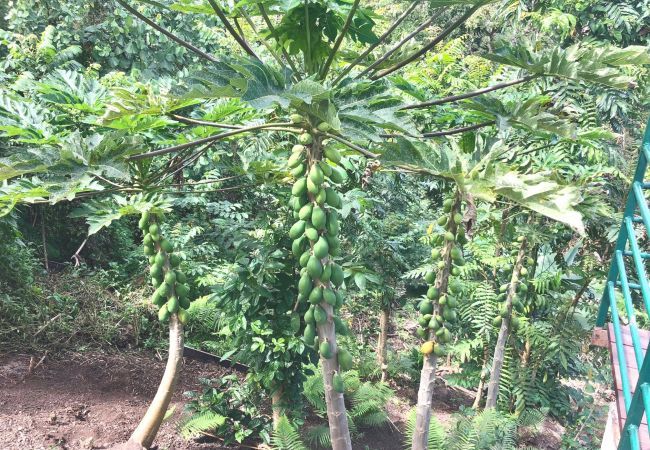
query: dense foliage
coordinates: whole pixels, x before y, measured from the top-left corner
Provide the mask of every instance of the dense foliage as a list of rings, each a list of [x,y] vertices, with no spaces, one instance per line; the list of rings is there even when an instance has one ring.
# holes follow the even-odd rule
[[[405,422],[408,445],[417,448],[514,448],[521,431],[536,426],[548,415],[575,431],[562,442],[565,448],[583,448],[594,435],[588,417],[600,414],[592,386],[608,383],[609,369],[603,353],[585,351],[617,228],[649,101],[650,7],[646,2],[544,2],[436,1],[405,3],[344,1],[242,2],[230,6],[214,1],[81,2],[16,0],[0,7],[0,274],[0,330],[0,344],[38,348],[83,322],[88,302],[51,293],[60,277],[80,277],[120,295],[104,303],[103,321],[77,327],[91,341],[127,345],[108,329],[123,313],[135,330],[129,345],[162,347],[158,320],[184,323],[187,342],[248,367],[243,387],[234,376],[204,382],[205,391],[191,394],[182,431],[188,438],[209,430],[229,443],[258,438],[281,448],[306,448],[306,444],[343,448],[369,428],[387,424],[385,405],[403,386],[429,396]],[[445,384],[475,391],[474,407],[461,410],[451,431],[430,418],[432,380],[443,363]],[[42,325],[58,314],[63,318],[38,338]]]

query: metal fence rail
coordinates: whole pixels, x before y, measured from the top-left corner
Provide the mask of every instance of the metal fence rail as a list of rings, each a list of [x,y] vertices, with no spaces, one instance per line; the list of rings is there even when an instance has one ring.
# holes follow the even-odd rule
[[[635,316],[633,297],[638,300],[640,295],[645,312],[650,315],[650,287],[645,268],[645,260],[650,259],[650,253],[641,251],[637,239],[637,233],[643,231],[646,235],[650,235],[650,209],[644,193],[650,188],[650,183],[644,181],[650,158],[650,120],[647,125],[632,185],[629,192],[625,207],[623,220],[616,244],[614,256],[609,270],[607,282],[600,305],[596,326],[604,327],[609,312],[615,339],[615,343],[620,375],[624,406],[627,414],[618,448],[624,450],[630,449],[637,450],[641,448],[641,433],[650,434],[650,428],[641,426],[643,415],[650,410],[650,357],[644,353]],[[622,300],[628,321],[636,365],[639,370],[636,386],[631,386],[630,368],[627,364],[617,298],[617,292]]]

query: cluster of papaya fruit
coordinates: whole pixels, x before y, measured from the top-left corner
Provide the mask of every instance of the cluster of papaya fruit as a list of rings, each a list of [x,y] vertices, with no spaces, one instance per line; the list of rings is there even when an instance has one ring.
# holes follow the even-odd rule
[[[510,327],[512,331],[518,331],[520,324],[520,316],[530,312],[531,306],[526,304],[527,296],[529,288],[526,279],[529,273],[528,267],[534,265],[534,260],[529,256],[523,260],[516,277],[512,277],[513,266],[509,264],[503,267],[503,271],[510,277],[511,281],[500,286],[498,300],[501,302],[499,315],[493,319],[493,326],[500,327],[504,318],[508,317],[508,306],[507,301],[511,285],[514,279],[514,294],[512,297],[512,307],[510,315]],[[519,236],[516,243],[511,250],[511,256],[518,256],[522,244],[525,240],[525,236]],[[515,265],[515,270],[518,266],[519,265]]]
[[[451,342],[451,333],[449,329],[457,319],[458,296],[462,293],[463,286],[460,278],[461,272],[460,267],[465,264],[461,246],[467,242],[462,224],[463,216],[461,211],[462,201],[458,198],[448,198],[443,203],[444,214],[437,221],[437,225],[444,228],[442,232],[433,237],[432,242],[434,246],[431,253],[432,262],[437,265],[437,272],[433,270],[426,273],[424,278],[429,286],[425,298],[419,304],[419,327],[416,332],[419,337],[427,340],[421,347],[421,354],[428,355],[434,352],[438,357],[446,354],[445,344]]]
[[[185,324],[188,319],[186,310],[190,307],[189,293],[190,289],[186,282],[186,276],[179,268],[181,261],[180,257],[174,253],[174,247],[172,243],[161,235],[160,229],[153,216],[148,212],[143,213],[139,222],[139,227],[144,235],[143,241],[144,253],[149,258],[151,282],[155,290],[151,299],[152,303],[159,307],[158,316],[160,321],[167,321],[172,314],[177,313],[181,323]]]
[[[330,359],[336,356],[341,370],[349,370],[353,361],[348,351],[339,348],[334,356],[333,345],[326,337],[318,338],[318,327],[332,321],[337,334],[347,334],[347,326],[336,314],[344,302],[344,293],[341,287],[344,281],[343,268],[332,259],[340,255],[341,245],[338,235],[339,229],[339,218],[337,210],[342,207],[342,199],[334,187],[348,179],[345,170],[339,166],[342,157],[336,148],[326,146],[322,151],[322,134],[331,128],[325,121],[313,128],[303,116],[294,113],[291,118],[293,122],[303,125],[304,131],[298,138],[299,143],[293,146],[291,155],[288,160],[288,168],[296,180],[293,185],[290,203],[296,221],[288,232],[292,241],[292,251],[298,259],[300,267],[299,292],[298,300],[308,306],[304,316],[305,325],[303,336],[306,344],[315,348],[323,359]],[[342,376],[338,373],[334,376],[333,385],[336,390],[342,392],[344,388]]]

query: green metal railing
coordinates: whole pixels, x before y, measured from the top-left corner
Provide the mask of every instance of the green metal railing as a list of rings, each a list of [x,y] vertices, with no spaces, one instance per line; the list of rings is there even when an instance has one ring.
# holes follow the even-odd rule
[[[621,387],[627,417],[621,435],[618,449],[640,449],[639,433],[650,433],[650,429],[640,427],[644,412],[650,411],[650,357],[644,354],[633,307],[632,291],[640,292],[646,312],[650,315],[650,287],[646,273],[644,260],[650,259],[650,253],[642,252],[638,244],[636,231],[641,227],[645,228],[644,233],[650,235],[650,209],[643,191],[650,189],[650,183],[644,181],[650,158],[650,120],[647,125],[632,185],[628,194],[623,219],[603,296],[601,301],[596,326],[604,327],[609,310],[616,343],[616,349],[621,377]],[[637,383],[632,394],[629,370],[627,364],[616,298],[616,292],[621,292],[628,321],[636,365],[639,370]],[[629,263],[631,259],[632,267],[628,269]]]

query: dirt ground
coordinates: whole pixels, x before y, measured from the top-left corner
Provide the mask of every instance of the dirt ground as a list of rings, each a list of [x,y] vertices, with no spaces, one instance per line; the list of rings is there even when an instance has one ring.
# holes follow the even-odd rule
[[[33,358],[28,355],[12,355],[0,356],[0,450],[33,450],[50,449],[71,450],[106,449],[127,439],[155,393],[159,379],[164,369],[164,361],[154,355],[143,353],[106,354],[102,353],[74,353],[63,357],[46,359],[29,374],[29,367],[38,363],[40,357]],[[180,383],[173,400],[175,412],[171,419],[163,424],[155,443],[157,449],[200,450],[226,448],[214,440],[186,440],[177,432],[184,404],[182,392],[201,389],[197,379],[216,377],[223,374],[224,369],[218,366],[186,359]],[[413,388],[400,389],[388,408],[391,423],[386,428],[368,431],[354,442],[354,450],[397,450],[403,448],[404,437],[401,432],[406,415],[412,406],[409,399],[416,398]],[[450,388],[437,389],[433,404],[434,414],[442,424],[449,425],[453,414],[460,405],[471,405],[472,399],[467,393]],[[555,449],[560,442],[548,433],[552,427],[545,427],[545,443],[533,438],[538,448]]]

